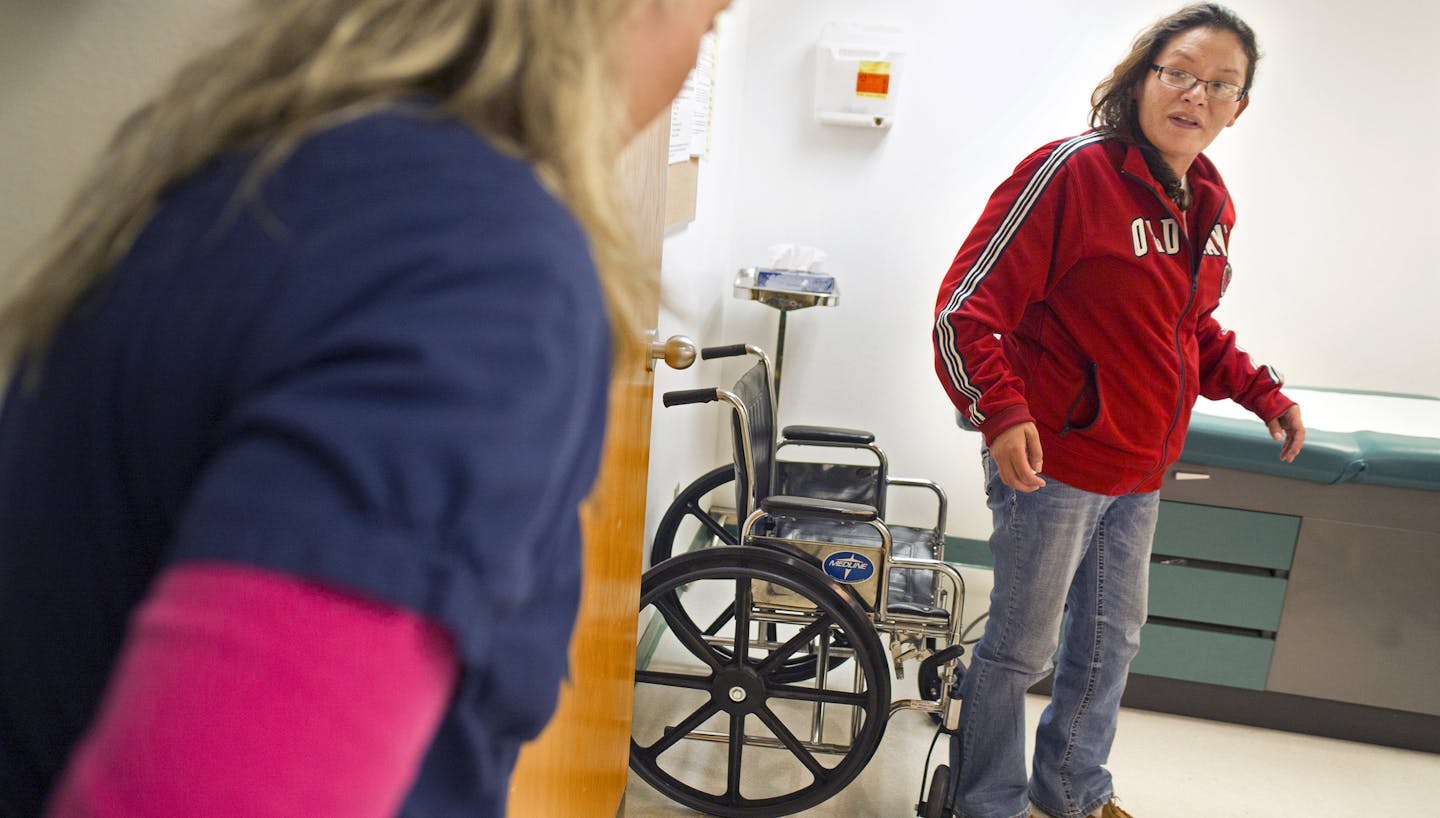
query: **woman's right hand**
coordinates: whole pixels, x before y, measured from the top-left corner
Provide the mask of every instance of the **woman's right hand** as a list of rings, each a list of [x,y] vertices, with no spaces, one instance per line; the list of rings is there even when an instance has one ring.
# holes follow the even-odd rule
[[[1007,485],[1022,493],[1030,493],[1046,485],[1045,480],[1038,475],[1043,466],[1043,457],[1037,429],[1033,422],[1025,422],[1009,428],[1000,433],[989,445],[989,452],[997,467],[1002,481]]]

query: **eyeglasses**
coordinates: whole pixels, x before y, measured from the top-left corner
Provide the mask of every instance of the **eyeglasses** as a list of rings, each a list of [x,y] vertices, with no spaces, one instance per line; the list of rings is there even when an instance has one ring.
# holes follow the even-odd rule
[[[1151,68],[1155,71],[1160,81],[1166,85],[1181,90],[1189,90],[1199,84],[1205,86],[1205,92],[1210,99],[1218,101],[1238,101],[1248,93],[1248,89],[1232,83],[1216,80],[1203,80],[1188,72],[1180,69],[1152,64]]]

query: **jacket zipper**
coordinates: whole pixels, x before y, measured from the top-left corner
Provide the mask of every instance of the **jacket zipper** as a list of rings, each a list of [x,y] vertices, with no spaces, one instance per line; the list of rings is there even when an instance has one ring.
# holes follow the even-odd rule
[[[1181,233],[1191,260],[1190,290],[1188,299],[1173,330],[1173,343],[1180,365],[1177,401],[1171,422],[1163,439],[1161,453],[1156,467],[1145,474],[1127,493],[1133,493],[1164,468],[1168,454],[1169,441],[1177,425],[1183,408],[1186,367],[1184,353],[1180,340],[1180,330],[1194,303],[1198,289],[1199,272],[1203,257],[1194,253],[1194,243],[1188,231],[1183,229],[1184,217],[1183,211],[1180,215]],[[1122,170],[1122,175],[1126,176],[1147,189],[1168,213],[1175,215],[1154,188],[1132,173]],[[1209,237],[1220,220],[1229,195],[1227,190],[1218,207],[1213,223],[1202,235]]]

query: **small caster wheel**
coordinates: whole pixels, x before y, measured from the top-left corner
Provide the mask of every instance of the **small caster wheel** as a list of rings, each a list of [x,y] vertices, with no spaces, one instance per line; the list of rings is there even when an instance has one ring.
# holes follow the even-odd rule
[[[919,806],[917,814],[924,818],[948,818],[953,815],[948,805],[948,793],[950,781],[950,771],[948,765],[939,765],[932,775],[926,799]]]

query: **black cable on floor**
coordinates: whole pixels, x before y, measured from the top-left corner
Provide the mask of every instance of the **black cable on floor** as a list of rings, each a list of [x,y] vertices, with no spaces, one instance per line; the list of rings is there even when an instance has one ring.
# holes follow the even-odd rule
[[[929,779],[930,764],[934,749],[939,737],[943,732],[943,720],[941,725],[937,726],[936,732],[931,744],[927,752],[925,763],[922,769],[922,779],[917,804],[924,802],[927,792],[927,787]]]

